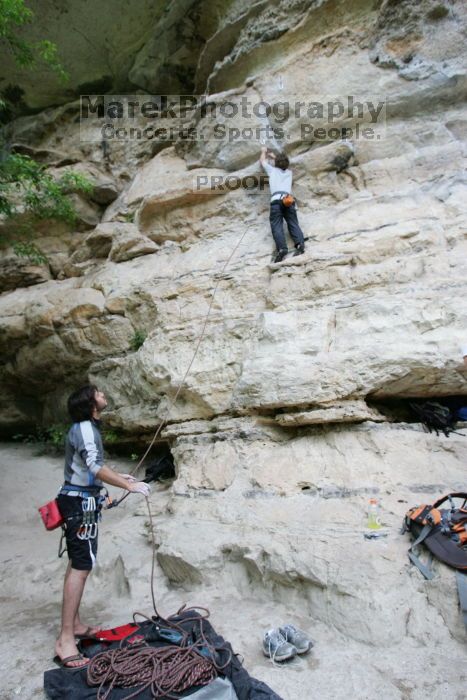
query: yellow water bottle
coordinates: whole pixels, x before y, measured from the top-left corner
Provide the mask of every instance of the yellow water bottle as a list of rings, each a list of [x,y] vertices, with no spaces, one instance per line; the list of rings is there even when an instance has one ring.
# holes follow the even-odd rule
[[[379,506],[378,501],[375,497],[369,500],[368,509],[368,520],[367,527],[374,530],[382,528],[381,527],[380,509]]]

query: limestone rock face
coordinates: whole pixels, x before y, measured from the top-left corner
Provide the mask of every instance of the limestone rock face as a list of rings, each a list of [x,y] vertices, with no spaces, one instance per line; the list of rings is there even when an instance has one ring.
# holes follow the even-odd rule
[[[4,252],[0,261],[0,291],[3,292],[15,289],[17,287],[25,287],[38,284],[52,278],[47,264],[36,264],[28,258],[22,258],[12,250],[8,253]]]
[[[189,591],[195,581],[204,586],[232,587],[240,599],[250,599],[261,586],[262,594],[288,606],[291,612],[300,603],[311,619],[317,618],[349,640],[350,646],[361,642],[386,649],[385,661],[390,668],[392,655],[414,642],[424,647],[428,628],[441,624],[443,642],[454,649],[466,638],[457,608],[454,572],[435,561],[435,579],[425,582],[406,557],[411,538],[399,534],[402,517],[411,504],[433,502],[434,495],[462,484],[463,437],[456,437],[449,443],[437,441],[436,460],[429,456],[433,449],[433,439],[418,426],[365,424],[361,426],[313,428],[296,435],[243,419],[237,421],[235,438],[232,424],[223,433],[223,420],[216,420],[202,434],[198,425],[196,436],[179,434],[174,445],[178,476],[165,512],[157,511],[158,562],[169,580]],[[368,500],[373,497],[380,499],[383,537],[378,540],[365,539]],[[224,449],[226,482],[212,487],[220,448]],[[193,526],[196,537],[186,536]]]
[[[117,198],[119,193],[118,186],[113,177],[108,173],[103,172],[97,167],[91,163],[83,162],[79,162],[74,165],[69,165],[53,169],[49,169],[49,172],[58,178],[66,173],[75,173],[87,179],[94,186],[90,194],[90,199],[97,204],[102,205],[107,205]]]
[[[107,311],[103,294],[95,288],[81,287],[72,279],[61,282],[46,282],[41,287],[41,296],[37,295],[37,286],[21,289],[1,297],[2,317],[0,336],[3,359],[2,378],[6,392],[2,396],[2,408],[11,400],[9,390],[19,398],[16,410],[21,417],[21,425],[25,425],[25,397],[31,397],[29,425],[40,422],[43,405],[34,400],[34,394],[45,389],[53,393],[52,403],[56,402],[56,392],[67,376],[71,382],[81,381],[91,358],[104,357],[112,351],[123,352],[128,351],[132,334],[131,322],[120,314]],[[6,424],[11,425],[11,415]]]
[[[276,419],[279,424],[285,426],[294,426],[318,424],[331,423],[349,423],[367,421],[385,421],[384,417],[376,411],[368,407],[364,401],[347,401],[340,404],[334,404],[327,408],[323,405],[320,409],[302,412],[288,413],[277,414]]]
[[[101,264],[103,260],[107,259],[117,262],[130,260],[139,256],[154,253],[157,249],[157,245],[148,238],[140,233],[137,227],[131,223],[118,223],[114,224],[102,223],[95,228],[75,249],[65,267],[65,273],[70,276],[81,276],[86,269],[90,269],[96,265]],[[83,262],[89,264],[83,266]]]
[[[180,243],[187,235],[192,217],[192,207],[206,202],[223,193],[217,189],[206,186],[210,178],[223,176],[224,170],[199,168],[195,171],[189,171],[184,160],[178,157],[173,147],[165,149],[148,162],[137,174],[129,188],[124,190],[121,196],[106,212],[105,219],[118,219],[120,214],[133,211],[139,229],[157,243],[173,240]],[[167,215],[178,209],[186,222],[184,226],[166,226]]]
[[[87,118],[82,118],[79,99],[58,107],[50,107],[34,115],[23,116],[9,123],[5,128],[5,136],[14,151],[34,158],[39,162],[51,168],[51,173],[58,173],[70,170],[78,172],[88,177],[95,185],[92,196],[97,204],[109,204],[135,174],[143,161],[152,153],[151,147],[134,140],[106,139],[102,131],[102,124],[96,113],[90,111]]]
[[[103,138],[97,117],[80,128],[76,101],[15,120],[6,132],[18,151],[35,153],[48,168],[78,168],[96,179],[94,198],[85,199],[77,231],[39,230],[37,242],[49,258],[49,271],[13,272],[9,252],[3,263],[10,279],[0,297],[0,340],[4,361],[1,370],[0,427],[7,435],[23,425],[64,420],[63,401],[76,384],[90,380],[103,387],[111,400],[105,422],[125,438],[147,443],[160,426],[157,442],[170,444],[177,476],[164,501],[153,500],[160,570],[169,584],[190,592],[220,586],[235,600],[273,601],[316,621],[360,663],[370,645],[379,655],[367,663],[354,697],[423,698],[425,675],[442,698],[445,685],[437,644],[461,664],[465,639],[451,570],[435,563],[436,578],[426,583],[407,563],[408,538],[396,534],[407,508],[464,487],[467,440],[425,433],[410,411],[409,401],[450,396],[467,397],[467,373],[459,348],[467,343],[466,281],[467,277],[466,146],[465,4],[458,2],[242,2],[229,3],[174,3],[157,19],[175,48],[168,59],[166,40],[148,39],[131,65],[130,78],[146,90],[164,85],[163,58],[177,72],[174,91],[191,81],[224,116],[220,123],[244,133],[242,138],[216,138],[216,119],[198,109],[189,119],[205,138],[158,143]],[[262,138],[270,148],[285,148],[291,160],[299,221],[307,238],[305,254],[272,265],[268,185],[258,160]],[[336,114],[332,125],[354,129],[345,139],[325,140],[308,128],[325,126],[329,115],[312,118],[295,105],[312,97],[324,103],[336,96],[371,99],[385,109],[367,137],[358,132],[356,114]],[[367,503],[372,496],[380,497],[386,536],[375,542],[364,538]],[[329,693],[326,683],[336,670],[322,659],[322,698],[349,697],[343,671]],[[293,106],[285,122],[283,110],[256,110],[231,121],[225,109],[261,104]],[[304,698],[299,678],[285,700]],[[459,698],[463,691],[460,677],[448,677]],[[400,659],[417,658],[417,663],[402,668]]]
[[[1,74],[2,88],[15,87],[21,96],[20,106],[36,109],[68,101],[77,95],[85,93],[94,94],[113,89],[118,90],[128,84],[128,73],[134,60],[134,55],[152,35],[153,26],[168,3],[153,3],[148,0],[137,0],[130,6],[124,1],[105,0],[98,4],[87,4],[85,8],[67,0],[59,6],[49,0],[39,0],[29,5],[35,14],[34,21],[23,30],[23,37],[32,43],[45,38],[56,43],[62,65],[69,75],[69,80],[64,85],[58,78],[43,62],[39,62],[34,71],[21,70],[10,55],[5,52]]]
[[[308,117],[291,109],[286,125],[301,227],[310,238],[305,255],[268,267],[270,248],[267,188],[225,187],[226,178],[261,177],[256,137],[233,140],[213,138],[216,123],[210,113],[193,117],[206,139],[154,145],[129,139],[101,142],[97,117],[80,124],[78,102],[19,119],[8,126],[7,135],[18,151],[33,153],[56,174],[71,169],[89,176],[96,184],[90,199],[75,195],[80,224],[77,232],[41,228],[38,242],[49,259],[49,268],[14,273],[6,257],[4,290],[50,280],[79,279],[76,295],[97,289],[114,322],[127,329],[116,345],[81,356],[77,364],[99,381],[104,380],[116,398],[111,419],[122,428],[127,420],[146,431],[165,414],[168,396],[178,395],[170,420],[200,420],[220,414],[266,411],[280,423],[300,424],[347,415],[339,406],[360,406],[355,415],[374,419],[365,399],[465,393],[467,376],[459,371],[458,351],[467,321],[459,299],[465,280],[465,120],[460,102],[466,82],[460,67],[464,48],[458,38],[465,10],[457,5],[444,14],[427,1],[415,10],[411,4],[343,6],[331,21],[325,3],[304,9],[300,4],[289,14],[259,2],[251,8],[239,4],[231,11],[242,17],[236,48],[228,49],[232,66],[218,59],[209,79],[225,89],[208,97],[214,106],[285,102],[290,106],[300,97],[331,83],[334,94],[360,93],[362,84],[371,95],[384,95],[385,120],[374,124],[375,138],[354,138],[331,142],[309,141],[302,129]],[[233,124],[224,118],[225,127],[280,127],[284,112],[252,112]],[[431,61],[434,73],[411,81],[400,73],[415,60]],[[145,344],[137,353],[121,354],[130,327],[145,333]],[[200,59],[199,70],[204,72],[215,54],[213,42]],[[395,40],[398,32],[414,38],[408,55]],[[435,59],[445,42],[450,46],[442,66]],[[18,363],[9,367],[9,375],[23,381]],[[40,374],[45,394],[52,389],[48,374]],[[389,64],[375,56],[384,54],[403,57]],[[15,293],[4,297],[5,308],[17,303]],[[130,371],[133,380],[123,391],[122,377]],[[41,284],[34,296],[39,301],[49,288]],[[247,71],[247,52],[259,67]],[[193,365],[189,362],[202,332],[202,339]],[[353,120],[339,117],[335,124],[355,125]],[[9,341],[8,319],[3,329],[6,346]],[[49,343],[58,344],[53,324]],[[275,53],[282,55],[281,67],[275,64]],[[275,22],[275,36],[265,29]],[[36,345],[33,356],[43,366]],[[101,322],[107,328],[108,316],[104,311]],[[18,341],[12,324],[13,348]],[[327,413],[311,415],[322,406]],[[37,336],[31,326],[29,342]]]

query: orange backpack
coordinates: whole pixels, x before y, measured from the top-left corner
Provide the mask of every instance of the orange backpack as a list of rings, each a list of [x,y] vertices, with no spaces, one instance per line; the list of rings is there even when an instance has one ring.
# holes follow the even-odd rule
[[[420,571],[426,579],[432,579],[434,575],[429,563],[422,563],[419,548],[422,543],[429,550],[430,554],[449,566],[457,570],[456,575],[460,604],[467,630],[467,492],[454,492],[441,498],[431,505],[425,504],[411,508],[405,515],[402,532],[410,531],[415,540],[408,552],[409,559]],[[439,508],[448,500],[450,508]],[[459,498],[462,502],[460,506],[456,506],[454,500]]]

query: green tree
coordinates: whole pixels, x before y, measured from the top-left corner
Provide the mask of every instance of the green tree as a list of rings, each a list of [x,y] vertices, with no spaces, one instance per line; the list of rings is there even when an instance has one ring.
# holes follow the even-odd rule
[[[60,220],[72,225],[76,219],[76,212],[68,195],[73,192],[92,193],[93,183],[81,174],[68,172],[56,179],[43,166],[27,156],[16,154],[9,154],[0,164],[0,213],[3,217],[9,234],[3,237],[2,243],[13,243],[13,248],[18,255],[25,256],[38,263],[45,262],[45,258],[34,243],[30,240],[34,230],[34,223],[40,220],[52,219]]]
[[[35,262],[45,262],[45,257],[31,240],[34,222],[43,219],[56,219],[72,224],[77,217],[71,200],[67,195],[73,192],[91,192],[93,187],[92,183],[81,175],[69,172],[59,178],[52,177],[41,164],[28,157],[17,154],[9,154],[6,146],[0,138],[3,158],[0,154],[0,215],[6,225],[7,234],[0,238],[0,243],[10,243],[12,237],[14,250],[18,255],[26,256]],[[54,70],[61,80],[67,81],[68,77],[59,60],[57,46],[47,39],[31,43],[20,36],[21,29],[35,18],[33,11],[25,5],[24,0],[0,0],[0,46],[10,52],[18,65],[26,69],[31,69],[40,59]],[[6,108],[5,102],[0,99],[0,109]]]
[[[33,11],[25,5],[24,0],[0,0],[0,44],[7,48],[12,54],[17,64],[25,68],[30,68],[40,59],[52,68],[63,81],[68,80],[68,75],[59,62],[57,46],[52,42],[46,39],[35,42],[29,42],[19,36],[18,31],[25,25],[32,22],[34,15]]]

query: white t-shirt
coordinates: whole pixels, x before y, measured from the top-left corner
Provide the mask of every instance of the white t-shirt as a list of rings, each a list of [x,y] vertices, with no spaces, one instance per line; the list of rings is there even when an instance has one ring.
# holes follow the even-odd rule
[[[269,177],[269,184],[271,195],[276,192],[287,193],[291,194],[292,186],[292,172],[290,169],[284,170],[271,165],[267,162],[263,162],[262,165]],[[277,194],[271,197],[271,201],[277,200],[281,198],[282,194]]]
[[[461,352],[463,357],[467,356],[467,345],[463,345],[461,348]]]

